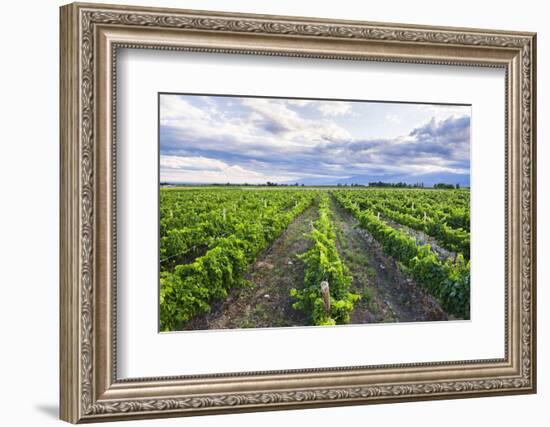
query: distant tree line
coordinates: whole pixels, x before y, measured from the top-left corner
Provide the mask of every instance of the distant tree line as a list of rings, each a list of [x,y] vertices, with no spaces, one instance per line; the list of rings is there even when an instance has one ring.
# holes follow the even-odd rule
[[[288,186],[293,186],[297,187],[301,184],[297,183],[289,184],[285,183],[281,183],[269,182],[269,181],[265,184],[258,184],[258,186],[264,186],[262,185],[271,186],[276,186],[274,187],[281,186],[285,187]],[[305,186],[304,185],[302,182],[301,186]],[[245,185],[247,185],[246,183]]]
[[[379,187],[402,188],[424,188],[425,186],[423,182],[420,183],[408,184],[404,182],[392,183],[379,181],[377,182],[369,182],[368,187]],[[433,189],[459,189],[461,184],[455,184],[457,185],[442,183],[438,183],[433,185]],[[354,184],[351,185],[354,186]]]
[[[461,185],[457,184],[455,185],[442,183],[438,183],[434,185],[433,188],[440,189],[459,189]]]
[[[371,187],[381,187],[402,188],[424,188],[424,183],[420,183],[408,184],[404,182],[391,183],[379,181],[377,182],[369,182],[368,186]]]

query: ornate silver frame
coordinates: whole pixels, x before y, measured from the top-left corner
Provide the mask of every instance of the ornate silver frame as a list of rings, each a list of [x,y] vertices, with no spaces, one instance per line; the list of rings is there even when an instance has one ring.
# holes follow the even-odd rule
[[[72,423],[82,422],[343,405],[482,396],[500,394],[534,393],[536,389],[536,282],[535,83],[536,35],[531,33],[360,22],[91,4],[73,4],[61,7],[60,133],[61,137],[60,268],[60,417]],[[185,377],[118,380],[116,373],[116,259],[114,155],[116,84],[116,51],[118,47],[145,48],[340,59],[503,67],[506,71],[506,233],[506,332],[504,359],[263,372]]]

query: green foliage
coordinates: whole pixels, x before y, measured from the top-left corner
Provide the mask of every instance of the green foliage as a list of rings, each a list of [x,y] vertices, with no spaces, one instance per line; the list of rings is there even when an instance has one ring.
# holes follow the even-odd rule
[[[436,183],[438,184],[434,184],[433,187],[435,189],[451,189],[451,190],[455,188],[455,186],[451,184],[441,183]],[[457,185],[458,187],[458,184]]]
[[[161,194],[161,250],[160,309],[161,330],[170,331],[183,326],[195,316],[208,311],[212,301],[226,298],[229,289],[245,285],[244,277],[249,264],[285,230],[293,219],[312,203],[316,195],[315,191],[289,190],[262,192],[231,190],[201,191],[205,194],[193,194],[191,190],[167,190]],[[189,262],[180,256],[178,251],[187,250],[186,254],[193,256],[196,248],[205,248],[204,254],[195,257]],[[185,206],[196,213],[198,223],[194,223],[185,211],[180,211]],[[161,262],[164,255],[170,262]],[[186,199],[193,199],[194,203],[188,203]]]
[[[335,241],[335,234],[329,216],[330,211],[328,193],[322,193],[320,197],[319,214],[319,219],[315,222],[313,231],[309,234],[309,238],[314,242],[311,249],[299,256],[305,264],[304,286],[300,290],[292,289],[290,293],[295,300],[293,307],[304,312],[310,316],[311,323],[315,325],[329,325],[349,323],[350,319],[349,315],[353,308],[353,303],[361,297],[348,291],[352,280],[347,268],[339,256]],[[330,313],[327,313],[322,297],[320,284],[323,280],[329,283],[331,307]]]
[[[435,238],[442,247],[453,252],[462,254],[466,259],[470,259],[469,206],[462,206],[461,198],[446,190],[443,194],[451,195],[447,198],[441,198],[441,192],[436,193],[438,197],[434,196],[434,190],[368,190],[364,192],[355,192],[353,200],[360,208],[378,212],[384,217],[397,223],[425,233]],[[458,195],[462,195],[465,191],[457,191]],[[459,207],[452,207],[454,203],[458,203]]]
[[[160,195],[160,304],[161,330],[168,331],[183,327],[194,317],[208,311],[213,301],[226,298],[230,289],[245,285],[244,277],[249,266],[261,251],[267,248],[320,193],[319,217],[309,237],[313,242],[312,248],[301,256],[306,266],[303,288],[291,290],[294,306],[308,314],[313,325],[347,324],[354,303],[361,297],[350,292],[351,278],[337,251],[334,232],[330,218],[329,198],[328,193],[308,190],[286,189],[253,191],[230,188],[217,189],[162,189]],[[438,300],[447,312],[462,318],[469,318],[470,295],[469,230],[469,190],[405,190],[393,189],[361,189],[334,191],[337,200],[358,219],[361,226],[380,242],[385,252],[399,262],[405,271]],[[458,254],[455,261],[439,259],[429,246],[417,246],[413,238],[387,224],[383,217],[433,236],[444,247]],[[330,283],[331,311],[326,314],[319,285],[324,279]]]
[[[362,227],[368,231],[382,246],[384,251],[402,264],[404,268],[416,282],[422,286],[439,301],[442,306],[447,312],[459,317],[467,319],[470,314],[470,264],[460,252],[454,262],[449,259],[441,261],[431,249],[429,245],[417,246],[415,239],[400,231],[391,227],[377,216],[374,211],[380,211],[380,205],[372,209],[361,209],[357,199],[359,199],[363,206],[372,206],[372,202],[368,200],[370,189],[365,192],[351,191],[336,191],[334,194],[338,202],[358,219]],[[445,224],[439,226],[444,229]],[[384,190],[389,192],[395,190]]]

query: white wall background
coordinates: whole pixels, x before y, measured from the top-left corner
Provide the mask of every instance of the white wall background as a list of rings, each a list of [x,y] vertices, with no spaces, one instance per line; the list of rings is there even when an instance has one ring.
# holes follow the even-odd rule
[[[2,57],[0,85],[0,193],[2,204],[0,211],[0,318],[2,349],[0,353],[0,383],[1,419],[3,425],[47,426],[62,424],[57,419],[58,385],[58,79],[58,8],[62,3],[55,0],[4,3],[1,23]],[[460,2],[388,0],[384,2],[280,0],[268,2],[240,0],[160,0],[133,0],[132,4],[289,15],[533,31],[538,32],[538,124],[539,190],[538,219],[539,264],[538,279],[539,319],[538,323],[539,391],[537,395],[484,398],[429,402],[216,416],[194,418],[128,422],[124,426],[173,425],[202,426],[233,425],[245,426],[312,425],[318,426],[349,425],[397,425],[404,422],[409,426],[473,426],[486,424],[504,426],[521,425],[538,426],[547,425],[550,379],[547,367],[550,351],[550,340],[546,335],[549,322],[550,294],[547,289],[550,271],[545,259],[550,255],[550,241],[542,238],[549,233],[550,201],[548,194],[550,151],[545,143],[549,136],[550,128],[542,118],[550,116],[549,89],[545,76],[550,75],[550,35],[544,3],[534,0],[485,2],[466,0]]]

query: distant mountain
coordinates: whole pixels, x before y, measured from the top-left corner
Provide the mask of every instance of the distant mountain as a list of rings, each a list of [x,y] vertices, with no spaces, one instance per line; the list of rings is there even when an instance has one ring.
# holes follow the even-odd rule
[[[470,174],[459,174],[435,172],[426,174],[412,175],[369,175],[365,174],[361,175],[354,175],[344,179],[322,178],[305,178],[295,181],[300,184],[309,185],[346,185],[356,184],[367,185],[371,182],[381,182],[393,183],[402,182],[409,184],[423,183],[425,187],[431,187],[437,183],[458,184],[462,187],[470,187]]]
[[[318,178],[314,177],[306,177],[308,178],[297,179],[299,180],[285,182],[286,184],[290,184],[291,185],[297,183],[300,185],[312,186],[335,185],[337,184],[337,179],[328,177],[322,177]]]

